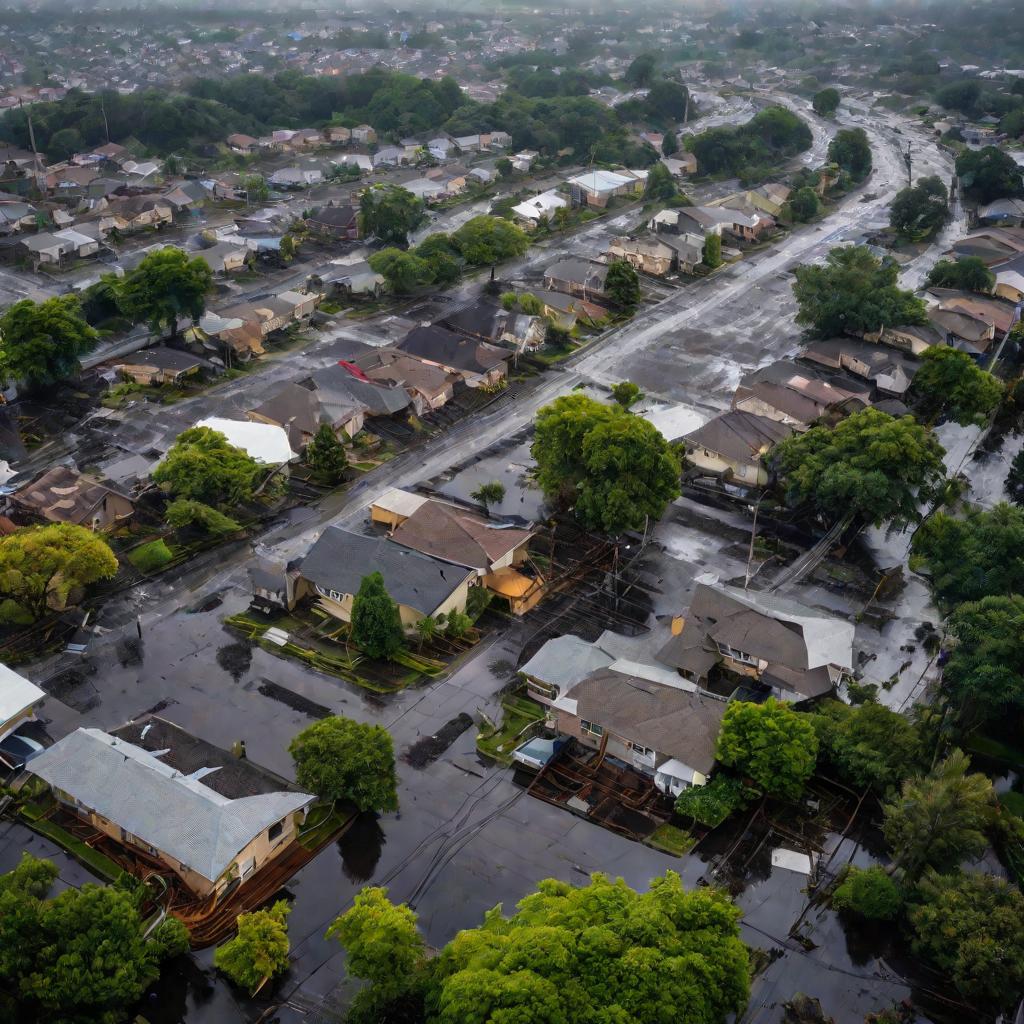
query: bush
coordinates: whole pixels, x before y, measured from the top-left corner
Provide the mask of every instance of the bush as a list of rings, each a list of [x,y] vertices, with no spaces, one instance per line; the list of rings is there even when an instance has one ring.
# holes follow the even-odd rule
[[[718,825],[734,812],[743,807],[746,802],[746,789],[740,781],[730,776],[717,775],[704,786],[692,786],[681,793],[676,801],[675,812],[682,817],[688,817],[699,823],[712,828]]]
[[[174,557],[173,553],[163,539],[158,539],[138,547],[128,555],[128,559],[136,569],[144,573],[153,573],[167,565]]]
[[[841,883],[833,893],[832,904],[835,909],[854,913],[871,920],[893,920],[899,912],[902,900],[899,888],[883,868],[877,866],[865,869],[850,867]]]

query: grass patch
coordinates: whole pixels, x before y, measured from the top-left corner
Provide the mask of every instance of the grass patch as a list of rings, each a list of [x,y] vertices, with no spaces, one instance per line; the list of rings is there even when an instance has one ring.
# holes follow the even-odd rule
[[[72,835],[60,826],[47,819],[33,819],[23,814],[26,824],[36,832],[49,838],[86,866],[97,875],[109,883],[117,882],[124,872],[116,863]]]
[[[504,713],[503,722],[498,729],[478,734],[476,746],[479,751],[489,757],[504,764],[510,763],[512,751],[525,739],[530,727],[543,720],[545,716],[545,708],[528,698],[513,695],[505,698],[502,702]]]
[[[144,573],[154,573],[167,565],[175,556],[162,538],[141,545],[127,554],[127,558],[135,568]]]
[[[340,809],[330,804],[317,804],[311,810],[302,827],[304,831],[298,841],[306,849],[312,851],[316,850],[329,840],[331,836],[341,829],[354,815],[351,809]]]
[[[670,824],[666,823],[659,826],[646,840],[646,845],[665,853],[675,856],[682,856],[689,852],[698,840],[688,832]]]

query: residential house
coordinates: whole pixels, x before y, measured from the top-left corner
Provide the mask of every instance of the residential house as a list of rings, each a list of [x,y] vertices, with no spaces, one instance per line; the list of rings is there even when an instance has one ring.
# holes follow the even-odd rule
[[[446,328],[486,342],[511,345],[520,350],[538,348],[544,341],[546,326],[542,317],[516,313],[485,300],[477,300],[464,305],[443,317],[438,323]]]
[[[233,133],[226,138],[225,142],[234,152],[246,154],[258,152],[259,147],[259,140],[243,133]]]
[[[668,168],[673,177],[680,178],[696,175],[697,171],[697,161],[694,154],[686,151],[681,151],[671,156],[661,158],[661,162]]]
[[[698,582],[688,612],[673,621],[671,638],[658,653],[658,660],[678,671],[684,678],[704,686],[714,668],[723,669],[734,676],[759,683],[780,699],[796,702],[828,695],[853,668],[854,624],[773,594],[744,590],[729,586]]]
[[[137,383],[145,385],[164,384],[178,384],[190,377],[197,376],[209,363],[184,351],[159,345],[154,347],[140,350],[130,355],[125,362],[115,363],[114,370]]]
[[[567,258],[559,261],[546,269],[544,273],[544,284],[547,289],[559,291],[585,299],[591,298],[602,299],[609,265],[576,258]]]
[[[374,169],[389,166],[397,166],[403,162],[405,158],[405,152],[403,148],[394,146],[383,146],[370,156]]]
[[[363,536],[333,526],[325,529],[302,561],[300,572],[305,591],[317,595],[318,607],[342,622],[351,622],[352,604],[364,578],[375,572],[381,573],[388,593],[398,606],[403,628],[411,631],[422,618],[465,611],[469,588],[477,579],[476,571],[413,550],[386,538]]]
[[[1024,200],[1015,198],[1001,198],[978,209],[977,214],[979,223],[1000,226],[1021,227],[1024,223]]]
[[[650,219],[648,226],[652,232],[682,235],[691,234],[704,239],[709,233],[721,236],[724,222],[720,211],[711,212],[711,208],[699,207],[687,207],[675,209],[664,209]]]
[[[316,293],[300,293],[291,290],[256,300],[252,303],[236,306],[224,311],[224,317],[238,317],[245,321],[254,321],[259,325],[260,333],[264,337],[289,325],[307,318],[314,312],[321,296]]]
[[[340,361],[336,364],[317,371],[308,378],[299,382],[304,387],[311,388],[316,391],[323,406],[327,409],[363,408],[367,417],[393,417],[405,412],[411,404],[411,397],[404,388],[389,381],[374,379],[353,363]],[[444,372],[413,360],[419,368],[432,370],[438,373]],[[375,354],[383,350],[373,348],[371,353]]]
[[[940,333],[944,343],[963,350],[975,356],[983,355],[991,348],[995,334],[994,324],[967,312],[939,307],[931,307],[926,313],[930,326]]]
[[[222,315],[208,311],[204,313],[196,327],[186,332],[186,340],[192,340],[214,353],[220,352],[227,360],[247,361],[266,352],[262,343],[264,335],[260,320],[253,307],[241,306]]]
[[[629,173],[619,173],[603,170],[594,170],[569,178],[567,182],[573,205],[605,208],[613,197],[638,194],[642,191],[643,183],[641,179]]]
[[[424,202],[432,202],[445,197],[445,188],[442,182],[423,177],[419,177],[404,183],[402,187]]]
[[[997,296],[1017,304],[1024,302],[1024,274],[1017,270],[1000,270],[995,274],[996,282],[993,292]]]
[[[175,215],[179,216],[189,214],[198,209],[213,193],[212,186],[208,187],[209,181],[205,184],[192,180],[187,180],[172,185],[161,194],[171,205]]]
[[[93,728],[79,728],[29,762],[30,773],[47,783],[63,808],[137,856],[147,874],[151,864],[173,871],[195,897],[223,896],[248,881],[293,846],[314,796],[276,787],[247,762],[199,741],[191,746],[172,735],[177,727],[162,722],[154,736],[155,721],[149,720],[129,733],[137,743]],[[141,743],[164,744],[148,750]]]
[[[1024,228],[1004,227],[987,227],[970,234],[954,242],[949,254],[958,259],[967,256],[976,256],[989,266],[1004,263],[1024,254]]]
[[[858,338],[841,337],[812,342],[801,351],[799,358],[830,369],[843,370],[870,381],[881,395],[894,398],[902,398],[909,389],[920,365],[917,359],[891,348],[882,347]]]
[[[931,346],[947,344],[945,333],[931,324],[924,325],[906,325],[884,326],[877,332],[864,334],[865,340],[891,346],[909,352],[915,356],[919,356]]]
[[[164,197],[152,194],[111,198],[104,212],[116,220],[119,230],[131,232],[173,223],[173,207]]]
[[[555,700],[593,673],[609,667],[616,659],[596,643],[589,642],[571,634],[551,638],[543,644],[533,657],[518,669],[518,673],[526,680],[527,689],[531,697],[546,706],[551,707]]]
[[[728,481],[751,487],[765,487],[769,481],[769,474],[765,464],[766,457],[774,445],[793,434],[793,427],[775,419],[748,412],[735,410],[718,415],[685,436],[686,461],[702,471],[720,476]]]
[[[4,664],[0,662],[0,740],[25,723],[33,719],[36,711],[46,698],[47,694],[28,680]]]
[[[578,320],[590,323],[597,323],[609,314],[607,308],[589,300],[557,291],[543,291],[537,296],[543,304],[543,315],[565,330],[572,330]]]
[[[377,133],[371,126],[364,124],[351,129],[351,141],[365,145],[371,145],[377,143]]]
[[[36,226],[36,209],[29,203],[16,199],[0,199],[0,235],[8,235],[15,234],[26,228],[30,228]]]
[[[749,201],[745,195],[726,198],[704,209],[712,215],[719,218],[724,231],[742,241],[750,243],[755,242],[768,232],[776,227],[775,219]]]
[[[252,251],[248,245],[240,239],[236,241],[223,240],[206,249],[199,250],[194,254],[208,264],[212,273],[216,275],[225,275],[245,268],[247,261],[252,257]]]
[[[322,424],[328,424],[336,436],[350,439],[362,429],[366,408],[357,402],[343,403],[323,401],[325,397],[320,391],[292,382],[284,386],[270,398],[245,413],[252,422],[269,424],[283,428],[287,432],[290,448],[300,453],[313,439]]]
[[[65,238],[58,237],[55,233],[44,232],[22,237],[19,244],[20,248],[25,251],[35,267],[46,266],[59,266],[67,259],[71,258],[75,247],[73,242]]]
[[[743,377],[735,392],[731,409],[753,413],[773,419],[792,427],[797,431],[805,431],[823,417],[838,418],[870,405],[871,388],[858,386],[854,381],[830,379],[815,375],[810,369],[803,370],[784,360],[756,370]]]
[[[267,466],[280,467],[297,458],[297,453],[291,449],[288,433],[283,427],[265,422],[243,421],[211,416],[196,422],[195,428],[207,428],[223,435],[231,446],[241,449],[257,462]]]
[[[503,149],[508,148],[512,143],[512,136],[508,132],[501,130],[493,130],[486,134],[484,138],[487,138],[486,147],[492,149],[498,148]]]
[[[511,159],[514,170],[520,173],[526,173],[530,171],[535,163],[539,158],[539,152],[531,150],[524,150],[512,156]]]
[[[332,295],[336,293],[348,297],[363,296],[376,297],[383,293],[386,283],[384,278],[372,268],[366,260],[357,260],[350,263],[339,261],[332,261],[326,268],[310,276],[310,285]]]
[[[336,206],[332,203],[312,211],[306,219],[305,223],[312,233],[336,240],[355,240],[360,238],[358,212],[353,206],[347,204]]]
[[[324,179],[323,171],[315,168],[301,168],[293,166],[279,169],[269,176],[267,180],[269,184],[275,187],[290,190],[298,190],[322,183]]]
[[[705,785],[715,762],[715,751],[727,702],[655,667],[616,662],[592,672],[552,702],[557,731],[630,766],[651,779],[660,791],[674,797],[690,786]]]
[[[550,190],[534,196],[514,206],[511,211],[522,226],[532,229],[536,228],[542,218],[553,219],[555,212],[559,209],[568,207],[568,201],[555,190]]]
[[[323,135],[326,141],[332,144],[344,144],[349,142],[352,137],[352,133],[350,129],[344,126],[331,125],[324,128]]]
[[[389,390],[403,393],[406,397],[406,405],[411,404],[416,416],[424,416],[444,406],[454,396],[454,381],[452,375],[442,368],[390,347],[377,348],[358,359],[358,370],[369,380]]]
[[[79,473],[69,466],[59,465],[51,468],[33,481],[11,494],[9,500],[13,509],[24,516],[53,523],[68,523],[99,531],[113,529],[128,522],[134,514],[134,504],[128,496],[108,485]]]
[[[986,296],[971,292],[941,288],[930,288],[927,293],[938,301],[940,309],[962,313],[983,321],[994,326],[994,340],[1001,340],[1016,321],[1017,313],[1014,305],[999,298]]]
[[[777,220],[791,195],[792,189],[779,183],[767,183],[757,188],[743,193],[744,200],[757,209],[766,213]]]
[[[607,254],[610,260],[624,260],[637,270],[655,276],[666,276],[674,270],[676,251],[656,237],[650,238],[634,238],[620,237],[611,240]]]
[[[425,362],[440,367],[450,374],[460,379],[469,387],[491,386],[503,381],[507,375],[507,361],[512,356],[510,352],[434,325],[423,325],[412,330],[397,346],[400,350]]]

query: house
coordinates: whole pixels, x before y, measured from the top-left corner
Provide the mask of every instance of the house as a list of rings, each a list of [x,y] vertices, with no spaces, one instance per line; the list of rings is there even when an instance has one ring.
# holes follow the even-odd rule
[[[831,369],[844,370],[870,381],[881,394],[887,397],[900,398],[906,394],[920,366],[918,360],[894,349],[882,347],[861,339],[842,337],[812,342],[800,352],[800,359]]]
[[[709,234],[722,235],[723,219],[720,211],[710,212],[710,208],[698,207],[687,207],[676,209],[666,209],[661,211],[650,220],[648,225],[651,231],[658,233],[665,233],[682,235],[689,234],[702,238]]]
[[[23,724],[33,719],[36,711],[48,695],[28,680],[4,664],[0,662],[0,739],[14,731]]]
[[[108,161],[120,165],[130,158],[130,153],[126,148],[116,143],[109,142],[93,150],[91,155],[102,160]]]
[[[532,197],[512,207],[511,211],[516,217],[520,224],[531,229],[535,228],[543,217],[551,219],[557,210],[568,207],[568,201],[555,190],[550,190]]]
[[[639,271],[655,276],[666,276],[675,269],[677,253],[674,248],[656,236],[652,238],[633,238],[621,237],[613,239],[609,244],[608,253],[609,261],[617,259],[624,260]]]
[[[405,411],[411,404],[410,397],[403,388],[370,378],[354,363],[339,360],[338,364],[314,372],[310,378],[299,381],[302,386],[316,390],[324,407],[328,409],[344,409],[350,407],[361,407],[369,417],[391,417]]]
[[[258,324],[261,335],[264,337],[293,323],[309,317],[316,309],[320,296],[315,293],[301,293],[293,291],[287,291],[260,299],[250,304],[243,304],[224,311],[224,317],[240,318],[244,321]]]
[[[977,212],[978,221],[983,224],[1020,227],[1024,224],[1024,200],[1013,198],[1002,198],[979,208]]]
[[[381,572],[388,593],[398,606],[403,627],[409,631],[423,618],[465,611],[469,587],[477,578],[477,572],[413,550],[386,538],[362,536],[334,526],[325,529],[301,562],[301,579],[318,597],[318,606],[333,617],[345,622],[351,621],[352,603],[363,579],[374,572]]]
[[[606,264],[575,258],[568,258],[559,261],[546,269],[544,273],[544,284],[547,289],[559,291],[586,299],[587,297],[599,299],[603,297],[608,268]]]
[[[826,379],[810,370],[803,371],[788,361],[782,360],[745,375],[736,390],[732,402],[732,409],[749,412],[776,420],[802,432],[826,415],[836,418],[870,405],[871,387],[860,387],[853,381]]]
[[[405,157],[404,149],[394,146],[384,146],[371,155],[371,160],[374,168],[378,168],[388,166],[397,166],[404,161]]]
[[[133,517],[135,508],[131,499],[119,491],[67,466],[53,466],[35,480],[11,494],[9,499],[13,508],[25,516],[54,523],[68,523],[96,530],[108,530],[125,523]]]
[[[136,196],[118,197],[108,200],[104,213],[115,218],[121,230],[131,232],[173,223],[173,208],[166,199],[158,195],[138,195]]]
[[[379,296],[384,291],[386,283],[384,277],[375,271],[365,259],[352,262],[333,261],[325,268],[310,276],[310,285],[324,291],[328,294],[338,294],[349,297],[356,296]]]
[[[669,157],[663,156],[661,161],[669,170],[673,177],[680,178],[695,175],[698,167],[695,155],[689,152],[681,151]]]
[[[594,170],[567,179],[573,205],[605,208],[614,196],[638,194],[642,189],[643,182],[633,175],[601,170]]]
[[[5,199],[0,201],[0,235],[8,235],[17,233],[24,229],[36,226],[36,209],[28,203],[19,200]]]
[[[766,213],[771,217],[777,219],[780,215],[791,194],[792,190],[787,186],[777,183],[767,183],[757,188],[743,193],[744,200],[757,209]]]
[[[336,240],[357,240],[360,236],[357,210],[351,205],[338,205],[329,204],[311,212],[305,222],[311,232]]]
[[[688,612],[672,622],[672,636],[657,655],[659,661],[677,670],[684,678],[703,686],[716,667],[766,687],[776,698],[796,702],[829,694],[853,668],[854,624],[775,595],[716,584],[698,582]]]
[[[47,783],[64,809],[140,858],[147,874],[152,864],[173,871],[195,897],[222,896],[246,882],[292,846],[314,796],[276,787],[248,762],[196,739],[192,745],[175,735],[177,727],[155,718],[126,730],[137,742],[93,728],[79,728],[29,762],[30,773]]]
[[[996,280],[994,294],[999,297],[1015,303],[1024,302],[1024,274],[1017,270],[1004,269],[997,272],[995,276]]]
[[[233,133],[226,138],[225,142],[234,152],[246,154],[256,152],[259,148],[259,140],[243,133]]]
[[[930,324],[924,325],[906,325],[884,326],[877,332],[865,334],[865,340],[880,343],[910,352],[913,356],[919,356],[929,347],[946,344],[946,336],[941,330]]]
[[[251,256],[252,251],[244,241],[223,240],[208,248],[199,250],[194,254],[203,260],[210,268],[211,272],[217,275],[225,275],[245,268],[247,262]]]
[[[350,439],[362,429],[366,408],[355,401],[342,402],[325,400],[326,396],[317,390],[292,382],[282,388],[270,398],[246,412],[247,418],[255,423],[264,423],[283,428],[287,433],[290,446],[295,451],[302,452],[316,434],[322,424],[328,424],[337,436]]]
[[[496,148],[504,149],[512,145],[512,137],[509,133],[502,130],[493,130],[485,134],[487,148],[495,149]]]
[[[115,363],[114,370],[137,383],[145,385],[164,384],[177,384],[189,377],[197,375],[201,370],[209,365],[205,361],[186,352],[164,346],[157,346],[132,353],[127,362]]]
[[[426,202],[430,202],[442,198],[445,194],[445,187],[441,182],[429,179],[425,177],[419,177],[404,183],[402,187],[418,198]]]
[[[530,171],[534,164],[539,158],[539,151],[525,150],[511,156],[514,171],[521,173],[526,173]]]
[[[186,338],[196,341],[209,351],[223,355],[227,360],[235,359],[245,362],[266,352],[262,342],[264,336],[259,319],[251,307],[236,307],[232,315],[222,315],[209,311],[204,313],[196,327],[186,332]]]
[[[926,312],[928,322],[940,335],[944,343],[961,349],[975,355],[983,355],[990,349],[995,335],[995,328],[992,323],[966,312],[938,307],[932,307]]]
[[[297,458],[296,452],[291,449],[287,432],[280,426],[262,422],[243,421],[211,416],[198,421],[195,428],[208,428],[223,435],[229,444],[242,450],[257,462],[269,466],[281,466]]]
[[[72,257],[75,247],[73,242],[65,238],[58,237],[55,233],[41,232],[36,234],[22,237],[19,243],[20,248],[27,253],[34,266],[59,266],[64,260]]]
[[[558,733],[619,760],[651,778],[660,791],[674,797],[690,786],[704,785],[714,765],[716,744],[728,702],[654,667],[616,662],[592,672],[552,702]]]
[[[350,129],[344,126],[338,126],[332,125],[323,128],[323,136],[326,141],[333,144],[341,144],[348,143],[352,137],[352,133]]]
[[[507,310],[486,300],[478,300],[467,304],[446,315],[438,323],[445,328],[488,342],[509,344],[521,350],[537,348],[543,343],[546,327],[542,317],[522,314]]]
[[[607,308],[591,301],[556,291],[544,291],[538,297],[543,304],[542,314],[564,330],[571,330],[579,319],[593,324],[600,321],[609,314]]]
[[[371,126],[363,124],[351,129],[351,141],[367,145],[375,144],[377,141],[377,133]]]
[[[713,418],[703,425],[685,436],[686,460],[700,470],[721,476],[727,480],[751,487],[764,487],[769,481],[769,474],[765,465],[765,458],[773,446],[793,433],[792,427],[775,419],[743,411],[729,411]]]
[[[357,368],[365,378],[391,393],[402,393],[405,397],[403,408],[411,404],[416,416],[423,416],[444,406],[454,396],[454,380],[448,372],[440,367],[390,347],[374,349],[357,360]]]
[[[162,193],[163,198],[172,206],[175,215],[189,214],[204,203],[212,194],[212,185],[209,189],[198,181],[186,181],[173,185]]]
[[[441,368],[460,379],[470,387],[492,386],[504,380],[507,375],[507,362],[511,355],[509,351],[476,340],[435,325],[424,325],[411,330],[396,348],[422,361]]]
[[[938,301],[939,309],[962,313],[992,325],[995,339],[999,340],[1007,333],[1016,321],[1016,310],[1014,305],[1001,299],[955,289],[930,288],[927,293]]]
[[[596,643],[589,642],[571,634],[551,638],[543,644],[533,657],[518,669],[519,675],[525,678],[529,695],[540,703],[550,707],[556,699],[593,673],[610,666],[616,659]]]
[[[292,190],[298,190],[322,183],[324,179],[323,172],[318,169],[305,169],[292,166],[279,169],[267,178],[268,183],[274,187]]]

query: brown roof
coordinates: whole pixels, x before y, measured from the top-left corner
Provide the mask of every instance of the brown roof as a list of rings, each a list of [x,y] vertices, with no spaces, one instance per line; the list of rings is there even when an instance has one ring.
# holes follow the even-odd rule
[[[532,531],[514,528],[504,528],[450,505],[435,501],[427,501],[394,531],[392,539],[410,548],[457,564],[479,569],[489,569],[494,561],[508,554],[533,536]]]
[[[569,690],[565,697],[577,701],[577,717],[599,725],[630,741],[653,749],[660,754],[677,759],[706,775],[713,767],[716,743],[727,703],[709,695],[657,683],[607,668],[596,671]]]
[[[12,500],[22,508],[52,522],[80,524],[89,518],[97,507],[111,494],[127,499],[125,495],[97,481],[79,474],[68,466],[56,466],[12,495]]]
[[[452,384],[447,371],[390,348],[374,350],[368,356],[357,358],[356,363],[370,379],[383,383],[390,383],[420,392],[432,400],[444,394]]]
[[[684,437],[687,444],[693,447],[703,447],[727,458],[739,462],[758,462],[765,451],[794,432],[792,428],[778,421],[744,411],[730,411],[714,418]]]

